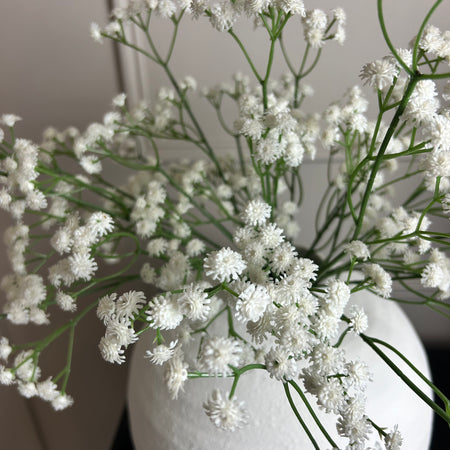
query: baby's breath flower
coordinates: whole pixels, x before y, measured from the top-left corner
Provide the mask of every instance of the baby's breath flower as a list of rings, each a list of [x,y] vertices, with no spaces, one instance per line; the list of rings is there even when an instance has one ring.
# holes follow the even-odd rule
[[[382,90],[392,85],[393,80],[398,74],[398,69],[393,58],[391,57],[385,57],[382,59],[371,62],[364,65],[360,73],[360,77],[364,82],[364,83],[374,87],[379,90]]]
[[[247,265],[240,254],[227,247],[220,250],[212,252],[205,258],[204,263],[205,274],[215,280],[221,282],[235,280],[239,277],[245,269]]]
[[[248,415],[243,402],[238,402],[237,398],[234,395],[231,399],[220,391],[216,389],[211,394],[207,401],[202,405],[207,415],[216,427],[228,431],[234,431],[247,423]]]
[[[176,340],[171,342],[168,346],[161,344],[157,346],[152,350],[147,350],[145,357],[150,359],[151,362],[157,365],[161,365],[168,361],[173,357],[175,353],[175,349],[178,341]]]
[[[168,294],[164,295],[160,295],[154,298],[149,302],[149,306],[146,312],[148,321],[153,328],[168,329],[174,329],[181,323],[183,316],[176,296]]]
[[[222,337],[213,337],[206,342],[203,346],[199,361],[200,366],[210,374],[230,374],[231,370],[229,366],[238,366],[239,364],[242,348],[235,339]]]
[[[270,218],[271,210],[271,206],[266,203],[262,200],[256,199],[258,200],[253,200],[248,203],[243,213],[242,214],[242,218],[247,225],[255,226],[259,226],[264,225],[266,221]]]
[[[179,393],[183,388],[185,382],[188,378],[188,365],[183,359],[182,353],[178,352],[171,358],[165,366],[164,377],[167,387],[172,398],[175,399],[177,398]]]

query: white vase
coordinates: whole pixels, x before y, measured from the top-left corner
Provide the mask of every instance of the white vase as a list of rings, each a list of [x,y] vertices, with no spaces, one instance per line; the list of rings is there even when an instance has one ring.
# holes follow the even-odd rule
[[[230,390],[231,379],[199,379],[186,382],[185,392],[180,394],[177,400],[171,400],[162,378],[162,369],[153,365],[144,357],[145,351],[153,347],[150,337],[144,335],[136,345],[132,358],[128,386],[128,406],[132,438],[137,450],[208,450],[212,448],[223,450],[233,449],[260,450],[305,450],[314,448],[289,407],[281,382],[271,379],[265,371],[259,370],[242,375],[236,393],[239,400],[244,400],[250,414],[249,425],[235,432],[219,431],[209,420],[203,411],[202,404],[214,387]],[[377,425],[391,429],[397,423],[403,437],[403,448],[407,450],[427,450],[430,441],[432,425],[432,410],[394,374],[374,351],[357,336],[346,336],[343,347],[349,358],[359,358],[367,363],[374,378],[367,391],[367,414]],[[423,346],[410,322],[398,305],[367,292],[360,292],[352,295],[352,300],[364,307],[369,318],[369,328],[366,334],[389,342],[399,350],[429,378],[429,371]],[[319,418],[340,448],[345,448],[347,440],[336,435],[336,416],[326,414],[317,407],[313,397],[308,395],[309,401],[314,407]],[[324,438],[299,399],[295,403],[321,449],[329,449],[330,445]],[[388,355],[427,393],[426,385],[412,375],[412,371],[394,354]],[[377,433],[373,432],[368,442],[372,445],[379,440]]]

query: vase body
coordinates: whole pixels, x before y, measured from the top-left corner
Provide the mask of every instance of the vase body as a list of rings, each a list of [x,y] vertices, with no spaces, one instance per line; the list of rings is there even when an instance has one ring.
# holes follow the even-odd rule
[[[191,380],[186,382],[185,389],[176,400],[172,400],[163,381],[163,369],[150,363],[144,356],[145,351],[153,347],[151,338],[144,335],[135,346],[130,367],[128,390],[128,405],[132,438],[137,450],[207,450],[214,448],[222,450],[235,449],[258,450],[305,450],[314,448],[298,422],[286,399],[282,383],[272,379],[262,370],[252,371],[241,376],[236,393],[239,400],[245,401],[250,416],[248,425],[234,432],[219,431],[209,420],[201,406],[215,387],[228,392],[233,380],[220,378]],[[430,408],[394,374],[375,352],[358,337],[347,335],[343,345],[348,359],[359,359],[367,363],[373,376],[373,382],[369,383],[367,394],[367,414],[378,426],[392,428],[397,423],[403,437],[403,448],[410,450],[424,450],[429,447],[432,425],[432,413]],[[429,371],[426,356],[422,344],[410,322],[398,305],[368,292],[360,292],[352,295],[352,301],[363,306],[369,318],[369,327],[366,334],[387,341],[399,350],[429,378]],[[340,448],[345,448],[349,440],[338,437],[336,430],[337,416],[326,414],[317,407],[313,396],[307,395],[319,418]],[[292,393],[298,409],[321,449],[329,449],[330,445],[311,418],[300,399]],[[425,392],[430,393],[424,383],[412,375],[412,371],[395,355],[389,354],[399,367]],[[379,440],[376,433],[372,431],[367,447]],[[384,353],[390,352],[383,348]]]

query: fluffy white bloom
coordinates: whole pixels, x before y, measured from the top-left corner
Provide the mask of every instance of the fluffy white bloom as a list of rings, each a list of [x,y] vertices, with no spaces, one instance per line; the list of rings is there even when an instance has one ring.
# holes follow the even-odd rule
[[[368,327],[368,318],[366,314],[362,308],[354,304],[348,315],[352,329],[356,334],[364,333]]]
[[[204,343],[199,360],[200,367],[201,367],[210,374],[230,374],[231,370],[229,366],[238,366],[239,364],[242,348],[237,340],[231,338],[219,337],[213,337]]]
[[[77,306],[74,298],[68,294],[63,292],[60,290],[58,290],[55,297],[55,300],[58,305],[63,311],[74,312],[77,308]]]
[[[157,346],[152,350],[147,350],[145,357],[150,359],[151,362],[157,365],[162,365],[173,357],[175,353],[175,349],[178,341],[177,340],[171,342],[168,346],[161,344]]]
[[[183,315],[176,297],[169,294],[161,295],[154,298],[149,302],[149,306],[146,312],[147,318],[153,328],[168,329],[174,329],[180,324],[183,318]]]
[[[154,284],[156,279],[156,273],[155,268],[151,267],[150,263],[145,263],[142,267],[140,271],[140,276],[143,282],[147,284]]]
[[[82,156],[80,160],[80,164],[83,168],[88,174],[97,174],[101,172],[102,170],[102,165],[100,160],[99,159],[96,155],[89,155],[87,156]]]
[[[366,277],[372,280],[375,284],[374,288],[377,293],[386,298],[390,296],[392,288],[392,281],[391,277],[380,265],[376,264],[366,264],[361,267]]]
[[[15,377],[11,370],[2,365],[0,365],[0,384],[6,385],[10,385],[14,383],[15,379]]]
[[[5,337],[1,337],[0,340],[0,359],[2,359],[6,361],[12,350],[12,348],[9,343],[9,340]]]
[[[90,34],[93,40],[98,43],[102,44],[103,42],[102,30],[101,30],[100,26],[96,23],[91,23],[90,28]]]
[[[260,239],[262,244],[266,247],[271,248],[275,248],[283,242],[284,238],[283,234],[283,230],[273,223],[270,223],[261,228],[259,234]]]
[[[260,285],[250,284],[244,291],[240,293],[235,305],[236,314],[236,318],[241,321],[257,321],[262,316],[266,309],[272,302],[272,300],[266,288]]]
[[[317,395],[317,399],[319,406],[323,407],[327,413],[333,412],[337,414],[344,404],[344,389],[340,381],[336,378],[324,378],[320,384]]]
[[[96,271],[98,267],[96,262],[91,256],[88,251],[79,251],[81,252],[76,252],[69,256],[68,261],[70,265],[70,268],[74,276],[78,279],[82,279],[86,281],[90,280]]]
[[[188,364],[182,359],[182,354],[178,352],[175,356],[171,358],[165,366],[164,379],[170,394],[173,399],[176,399],[180,390],[183,390],[184,383],[188,377]]]
[[[247,266],[240,253],[239,253],[228,248],[223,248],[218,251],[211,252],[204,260],[204,267],[206,275],[220,282],[235,280],[240,276]]]
[[[70,396],[66,394],[61,393],[51,401],[52,406],[56,411],[63,410],[69,407],[73,404],[73,398]]]
[[[112,103],[112,105],[117,107],[121,107],[125,106],[126,96],[126,94],[125,93],[121,93],[119,94],[113,98]]]
[[[195,238],[189,241],[186,245],[186,254],[191,257],[199,256],[200,254],[204,252],[205,248],[205,245],[203,241],[199,239]]]
[[[87,222],[87,226],[91,228],[92,232],[98,236],[104,236],[112,231],[114,226],[114,221],[110,215],[101,211],[99,211],[91,214]]]
[[[120,321],[124,319],[130,319],[137,315],[142,307],[146,300],[144,292],[131,290],[121,295],[116,301],[115,306],[115,313],[118,320]]]
[[[227,395],[216,389],[211,394],[207,401],[202,405],[207,415],[216,427],[228,431],[234,431],[247,423],[248,417],[246,409],[244,407],[244,403],[237,400],[235,396],[230,399]]]
[[[298,373],[298,367],[296,362],[293,356],[289,350],[281,347],[275,347],[270,350],[265,356],[265,362],[266,368],[269,373],[271,378],[274,378],[280,381],[290,380],[296,377]]]
[[[59,392],[57,386],[52,380],[53,379],[49,378],[47,380],[40,382],[36,385],[39,397],[47,401],[53,401],[59,394]]]
[[[391,57],[385,57],[382,59],[371,62],[364,65],[360,73],[360,77],[365,83],[375,87],[379,90],[382,90],[392,85],[393,80],[398,74],[398,69],[393,58]]]
[[[386,450],[400,450],[403,440],[400,432],[398,429],[398,425],[395,425],[394,430],[389,433],[385,437],[384,441],[385,439]]]
[[[246,207],[242,215],[242,219],[247,225],[256,226],[260,226],[265,224],[266,220],[270,218],[271,211],[272,207],[263,201],[263,200],[257,199],[249,202]]]
[[[0,120],[1,123],[8,127],[14,127],[15,123],[18,121],[22,120],[19,116],[12,114],[3,114]]]
[[[350,257],[354,257],[361,260],[366,261],[369,257],[370,259],[370,252],[367,246],[364,242],[358,240],[354,240],[344,245],[343,252],[348,253]]]
[[[100,339],[99,348],[101,355],[105,361],[112,363],[122,364],[125,360],[125,356],[123,355],[124,351],[120,344],[113,342],[104,336]]]
[[[98,318],[103,321],[105,325],[110,321],[115,313],[115,301],[117,297],[116,293],[111,294],[103,296],[99,301],[97,307],[96,313]]]
[[[222,3],[213,5],[210,10],[211,12],[210,21],[214,28],[221,32],[227,31],[233,26],[237,19],[237,13],[232,2],[223,1]]]
[[[211,300],[201,287],[198,285],[191,284],[191,285],[187,287],[181,295],[178,300],[182,313],[186,315],[189,319],[194,320],[198,320],[202,321],[206,320],[211,310],[210,304]]]

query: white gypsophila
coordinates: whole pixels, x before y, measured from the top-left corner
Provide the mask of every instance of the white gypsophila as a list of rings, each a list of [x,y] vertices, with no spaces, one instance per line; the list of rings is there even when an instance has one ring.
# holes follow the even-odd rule
[[[60,290],[58,290],[55,297],[55,300],[58,306],[64,311],[72,312],[76,311],[77,307],[75,300],[72,296]]]
[[[340,316],[336,316],[329,308],[322,308],[319,312],[315,318],[313,325],[314,330],[316,331],[320,339],[329,341],[334,338],[335,338],[339,330]]]
[[[98,303],[96,313],[98,318],[106,325],[113,317],[115,313],[115,301],[117,297],[117,293],[111,293],[113,294],[106,295],[101,298]]]
[[[160,275],[155,284],[159,288],[166,291],[178,289],[185,281],[190,279],[190,266],[188,257],[181,252],[175,251],[171,256],[170,260],[160,269]]]
[[[239,277],[246,268],[247,265],[240,253],[232,250],[228,247],[226,247],[208,254],[208,255],[204,260],[204,266],[205,274],[215,280],[221,282],[235,280]]]
[[[399,430],[398,429],[398,425],[395,425],[393,430],[384,437],[385,444],[386,448],[386,450],[400,450],[401,446],[403,442],[403,439]]]
[[[374,289],[377,293],[386,298],[390,296],[392,289],[392,279],[388,272],[385,271],[380,265],[376,264],[365,264],[362,266],[362,270],[366,277],[373,281],[374,285]]]
[[[19,393],[26,398],[31,398],[37,396],[38,394],[37,388],[35,383],[33,382],[18,382],[17,386],[18,390]]]
[[[130,322],[126,321],[120,321],[115,319],[109,321],[106,326],[105,337],[109,342],[122,346],[126,347],[131,344],[137,341],[138,337],[132,327]]]
[[[354,240],[344,245],[343,250],[346,253],[352,258],[356,258],[365,261],[370,258],[370,251],[366,244],[359,240]]]
[[[178,300],[182,313],[192,320],[197,321],[195,320],[205,321],[208,317],[212,307],[210,306],[211,300],[208,295],[201,286],[192,284],[185,288]]]
[[[22,118],[14,114],[3,114],[1,117],[0,122],[6,126],[9,127],[14,127],[15,123],[21,120],[22,120]]]
[[[0,340],[0,359],[4,360],[5,361],[7,360],[9,356],[12,351],[12,347],[10,346],[9,341],[6,337],[1,337]]]
[[[347,373],[347,377],[342,382],[348,392],[352,388],[358,391],[358,390],[362,392],[365,391],[368,383],[372,378],[368,365],[365,362],[358,360],[354,361],[350,361],[345,364],[345,372]]]
[[[68,258],[69,265],[72,272],[76,279],[82,279],[85,281],[89,281],[97,270],[98,268],[96,261],[93,259],[87,250],[83,251],[75,252]]]
[[[87,225],[92,231],[94,235],[100,236],[104,236],[112,231],[114,227],[114,222],[112,217],[108,214],[101,211],[98,211],[91,214],[87,221]]]
[[[278,274],[285,272],[291,267],[294,262],[297,255],[297,252],[294,246],[288,242],[284,242],[275,248],[274,249],[270,259],[271,261],[271,270]]]
[[[267,307],[272,303],[272,299],[265,287],[260,285],[250,284],[240,293],[235,304],[236,319],[243,322],[252,321],[257,321],[264,313]]]
[[[422,122],[426,124],[429,123],[430,119],[434,118],[439,105],[439,101],[437,98],[436,86],[433,80],[419,80],[417,83],[413,92],[412,93],[405,109],[405,116],[413,121]]]
[[[102,165],[100,159],[95,155],[89,155],[85,156],[80,157],[80,164],[83,168],[88,174],[97,174],[101,172],[102,170]]]
[[[36,387],[38,392],[38,396],[42,399],[46,401],[51,401],[55,399],[59,394],[59,392],[56,383],[53,382],[51,378],[49,378],[45,380],[36,384]]]
[[[215,426],[226,431],[234,431],[242,427],[247,423],[248,415],[243,402],[238,402],[237,398],[234,395],[231,399],[216,388],[211,394],[206,402],[203,403],[203,407],[208,417]]]
[[[92,228],[86,225],[82,225],[84,226],[79,226],[73,230],[73,248],[74,252],[85,253],[87,252],[90,246],[98,241],[98,236],[94,233]]]
[[[52,407],[57,411],[63,410],[72,405],[74,401],[72,397],[64,393],[60,393],[57,397],[54,398],[51,402]]]
[[[73,239],[73,234],[70,230],[65,227],[57,229],[51,239],[50,243],[55,250],[60,254],[71,252],[70,251],[74,242]]]
[[[233,26],[237,19],[238,15],[233,3],[225,1],[221,3],[213,5],[210,10],[210,21],[213,27],[217,30],[221,32],[227,31]]]
[[[174,356],[176,347],[178,340],[171,341],[168,347],[167,345],[161,344],[157,346],[151,350],[147,350],[144,357],[150,359],[151,362],[157,365],[161,365],[170,360]]]
[[[326,293],[324,299],[326,305],[326,309],[339,319],[342,314],[344,309],[348,302],[350,298],[350,288],[344,281],[336,279],[332,279],[327,282]]]
[[[96,23],[91,23],[90,28],[90,34],[92,39],[96,42],[102,44],[103,42],[102,30],[98,24]]]
[[[205,244],[202,240],[195,238],[189,241],[186,245],[186,254],[190,257],[195,257],[201,255],[204,251],[206,247],[205,248]]]
[[[310,354],[310,358],[313,363],[312,369],[316,371],[319,375],[327,375],[331,373],[339,373],[343,370],[344,364],[344,354],[343,349],[335,348],[325,343],[320,343],[314,347]]]
[[[0,384],[6,385],[10,385],[14,383],[15,381],[15,376],[11,369],[7,368],[4,366],[0,364]]]
[[[265,361],[266,369],[269,373],[271,378],[274,378],[280,381],[287,381],[295,378],[298,374],[298,368],[297,363],[290,350],[278,346],[271,348],[269,352],[265,356]]]
[[[115,308],[115,312],[116,316],[119,321],[126,319],[127,320],[132,318],[139,313],[139,312],[146,300],[145,294],[143,292],[139,291],[130,290],[119,297],[116,301]]]
[[[180,324],[183,319],[183,315],[180,308],[177,297],[167,292],[166,295],[160,295],[154,298],[149,302],[147,312],[146,310],[147,320],[153,328],[168,329],[175,329]]]
[[[340,409],[343,407],[345,400],[345,396],[344,389],[340,381],[336,378],[329,377],[325,377],[320,381],[322,381],[319,386],[317,394],[317,403],[328,413],[333,412],[334,414],[338,414]]]
[[[442,114],[438,114],[430,121],[429,125],[426,130],[430,137],[431,143],[435,150],[439,150],[446,151],[450,150],[450,118]]]
[[[172,399],[176,399],[179,393],[183,388],[185,382],[188,378],[188,365],[183,359],[183,355],[179,350],[168,362],[165,366],[164,375],[164,380],[166,384]]]
[[[398,76],[398,69],[393,57],[388,56],[381,59],[365,64],[361,70],[360,77],[364,82],[364,84],[368,84],[379,90],[382,90],[392,85],[394,78]]]
[[[213,337],[204,343],[201,352],[199,359],[199,364],[202,369],[213,375],[224,374],[228,374],[232,373],[229,366],[237,366],[239,365],[242,348],[240,344],[236,339],[221,337]]]
[[[99,345],[99,349],[102,357],[106,362],[121,364],[125,362],[124,349],[116,342],[111,341],[104,336],[100,340]]]
[[[259,198],[255,200],[251,200],[246,206],[241,216],[246,225],[255,226],[259,226],[264,225],[269,218],[272,210],[271,206]]]
[[[367,330],[368,326],[368,318],[363,308],[357,305],[352,305],[352,306],[349,312],[348,317],[350,320],[350,325],[354,333],[359,334],[363,333]]]
[[[147,245],[146,249],[150,256],[158,256],[165,253],[166,249],[167,249],[168,243],[166,239],[162,238],[155,238],[150,241]]]
[[[145,263],[142,267],[140,271],[140,276],[142,281],[147,284],[154,284],[156,279],[156,270],[152,267],[151,267],[150,263]]]
[[[270,223],[262,227],[259,231],[259,238],[264,246],[268,248],[275,248],[281,244],[285,240],[283,235],[284,231],[274,223]]]
[[[112,104],[113,106],[121,108],[125,106],[126,98],[127,98],[126,93],[120,93],[112,99]]]

